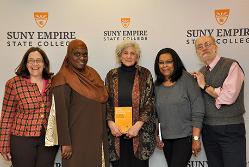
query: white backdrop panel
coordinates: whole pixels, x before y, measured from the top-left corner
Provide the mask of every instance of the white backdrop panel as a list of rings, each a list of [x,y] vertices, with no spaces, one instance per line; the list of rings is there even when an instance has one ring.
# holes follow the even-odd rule
[[[249,29],[248,17],[249,13],[248,9],[249,5],[249,0],[226,1],[224,0],[211,1],[205,0],[204,1],[194,0],[183,1],[177,0],[118,0],[110,0],[106,1],[96,0],[72,0],[68,1],[64,0],[1,0],[0,5],[0,18],[1,22],[0,31],[0,48],[1,52],[0,71],[0,106],[2,103],[5,82],[11,77],[14,76],[14,72],[26,50],[30,47],[25,43],[32,43],[32,47],[42,43],[42,47],[48,55],[51,62],[51,69],[55,74],[60,67],[66,52],[66,43],[71,40],[66,38],[46,39],[39,39],[37,35],[52,32],[72,32],[76,37],[85,41],[89,50],[89,65],[93,66],[101,75],[103,79],[109,70],[117,66],[114,54],[115,46],[123,40],[125,33],[133,31],[141,31],[146,34],[140,35],[134,34],[128,37],[134,39],[140,44],[142,51],[140,65],[144,66],[151,70],[154,77],[153,66],[154,60],[157,53],[161,48],[170,47],[176,50],[182,59],[188,71],[198,70],[201,66],[200,62],[196,56],[193,44],[186,42],[195,38],[194,32],[210,32],[222,42],[219,45],[219,55],[227,57],[234,58],[239,61],[244,70],[246,75],[245,94],[245,100],[246,110],[248,110],[249,88],[247,83],[249,71],[248,65],[249,41],[249,36],[248,32],[243,34],[233,34],[236,28],[240,31]],[[150,167],[156,167],[167,166],[162,151],[156,150],[150,160]],[[204,150],[197,158],[193,157],[187,167],[207,167],[207,165]],[[230,11],[227,21],[221,25],[216,21],[214,11],[218,9],[229,9]],[[44,27],[40,28],[36,23],[34,17],[34,12],[48,12],[48,20]],[[130,18],[130,25],[126,28],[122,27],[121,18]],[[32,39],[25,37],[17,36],[15,40],[12,35],[18,32],[26,36],[29,33],[34,34]],[[245,113],[246,126],[248,130],[249,124],[249,115]],[[56,159],[55,166],[61,167],[59,155]],[[217,36],[217,31],[229,33],[224,36]],[[0,159],[0,167],[10,166]],[[61,42],[64,46],[53,46]],[[247,152],[249,152],[248,143],[247,145]],[[117,35],[118,31],[123,35]]]

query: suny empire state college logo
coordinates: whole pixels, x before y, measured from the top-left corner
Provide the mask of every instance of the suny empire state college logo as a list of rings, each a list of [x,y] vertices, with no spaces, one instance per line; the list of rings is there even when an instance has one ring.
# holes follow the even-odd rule
[[[48,12],[34,12],[34,17],[37,24],[40,28],[42,28],[46,25],[48,18]]]
[[[218,23],[218,24],[222,25],[227,21],[230,11],[230,9],[219,9],[215,10],[215,16],[216,20]]]
[[[130,24],[131,20],[131,18],[121,18],[121,22],[123,27],[126,28],[128,28]]]

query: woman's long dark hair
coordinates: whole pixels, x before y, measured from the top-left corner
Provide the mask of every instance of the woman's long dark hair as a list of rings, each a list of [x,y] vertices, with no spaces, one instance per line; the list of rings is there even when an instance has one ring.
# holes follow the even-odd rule
[[[187,70],[186,69],[180,58],[176,52],[173,49],[169,48],[163,48],[165,49],[161,49],[157,54],[154,65],[154,69],[156,76],[156,78],[155,85],[159,85],[163,83],[164,81],[164,77],[160,71],[159,66],[159,61],[160,55],[165,54],[170,54],[172,56],[174,69],[172,74],[170,78],[172,82],[176,82],[182,75],[183,70]]]
[[[27,64],[29,54],[32,52],[38,51],[42,56],[44,63],[44,68],[42,73],[43,79],[50,79],[53,74],[53,73],[50,72],[50,63],[48,58],[46,54],[43,50],[38,47],[32,47],[28,49],[24,55],[21,62],[17,68],[16,69],[15,75],[16,74],[18,76],[23,76],[21,77],[29,78],[30,76],[30,74],[26,66]]]

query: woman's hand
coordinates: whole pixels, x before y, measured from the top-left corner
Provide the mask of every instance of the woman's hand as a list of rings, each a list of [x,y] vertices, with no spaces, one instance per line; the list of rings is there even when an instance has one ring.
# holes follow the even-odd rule
[[[120,137],[122,135],[121,131],[117,125],[112,121],[108,121],[108,125],[111,131],[111,132],[114,137]]]
[[[1,153],[4,159],[5,160],[7,161],[11,161],[11,157],[10,153],[4,153],[6,154],[2,153]]]
[[[61,155],[63,159],[70,159],[72,155],[72,146],[68,146],[64,145],[61,147]]]
[[[194,156],[197,156],[198,154],[201,150],[201,144],[200,140],[193,140],[192,143],[192,152]]]
[[[129,138],[136,137],[137,136],[139,131],[144,123],[145,122],[139,121],[138,121],[127,131],[126,136]]]
[[[163,141],[160,140],[159,136],[156,136],[156,145],[158,149],[162,150],[164,146],[165,145]]]
[[[201,150],[201,143],[200,139],[201,129],[196,127],[193,127],[192,132],[193,139],[192,140],[192,154],[195,156],[199,155],[198,154]]]

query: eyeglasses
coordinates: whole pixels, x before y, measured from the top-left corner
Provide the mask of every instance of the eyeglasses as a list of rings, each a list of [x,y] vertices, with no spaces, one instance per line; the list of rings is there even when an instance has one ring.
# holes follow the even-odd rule
[[[77,51],[72,54],[77,58],[82,58],[80,57],[87,58],[88,56],[88,52],[84,52],[82,53]]]
[[[28,59],[27,63],[30,64],[34,65],[35,63],[38,64],[42,64],[43,62],[43,60],[41,59]]]
[[[159,63],[157,64],[162,65],[169,65],[173,64],[173,60],[168,60],[170,61],[159,61]]]
[[[213,45],[215,45],[213,43],[205,42],[204,44],[200,44],[196,46],[196,49],[198,50],[202,50],[205,48],[203,47],[208,48],[209,48]]]

